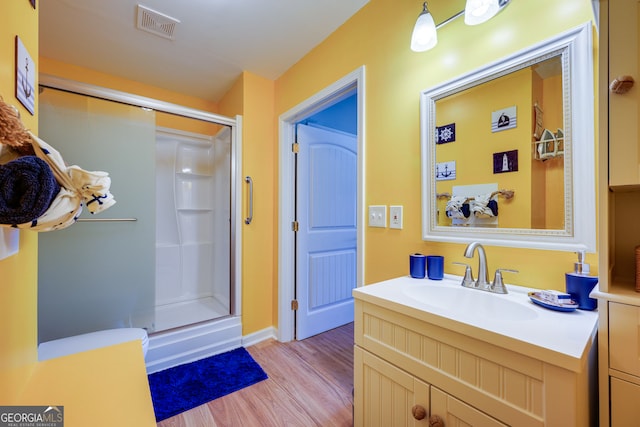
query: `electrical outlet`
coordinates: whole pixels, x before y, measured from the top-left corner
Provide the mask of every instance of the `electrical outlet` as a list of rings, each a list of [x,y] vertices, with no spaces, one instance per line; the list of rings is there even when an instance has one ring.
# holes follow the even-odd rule
[[[403,207],[400,205],[393,206],[393,205],[389,207],[389,215],[390,219],[389,224],[389,228],[396,229],[403,229]]]
[[[369,227],[379,227],[386,228],[386,205],[370,205],[369,208]]]

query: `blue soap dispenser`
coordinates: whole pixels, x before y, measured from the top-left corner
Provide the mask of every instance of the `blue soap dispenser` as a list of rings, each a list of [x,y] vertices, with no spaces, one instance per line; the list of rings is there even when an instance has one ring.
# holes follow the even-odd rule
[[[574,271],[565,274],[566,282],[566,292],[570,294],[573,300],[578,304],[578,308],[584,310],[593,310],[597,308],[597,300],[589,297],[589,294],[598,282],[598,278],[594,276],[589,275],[590,269],[589,264],[585,263],[585,251],[577,251],[578,261],[574,263]]]

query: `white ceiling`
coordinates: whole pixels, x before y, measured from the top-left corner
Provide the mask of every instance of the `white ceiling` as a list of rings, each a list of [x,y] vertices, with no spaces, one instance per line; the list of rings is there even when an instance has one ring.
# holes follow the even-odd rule
[[[37,3],[40,19],[40,56],[92,69],[216,102],[225,94],[243,70],[273,80],[280,76],[366,4],[369,0],[84,0],[42,0]],[[172,40],[164,38],[136,29],[136,9],[139,4],[179,20]]]

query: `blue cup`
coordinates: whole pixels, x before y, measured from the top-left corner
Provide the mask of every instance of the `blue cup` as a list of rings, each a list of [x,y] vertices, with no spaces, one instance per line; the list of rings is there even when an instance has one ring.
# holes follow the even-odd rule
[[[444,257],[437,255],[431,255],[426,257],[427,259],[427,275],[429,279],[434,280],[442,280],[444,276]]]
[[[422,254],[416,253],[410,255],[410,274],[412,278],[416,278],[421,279],[425,278],[426,264],[426,256]]]

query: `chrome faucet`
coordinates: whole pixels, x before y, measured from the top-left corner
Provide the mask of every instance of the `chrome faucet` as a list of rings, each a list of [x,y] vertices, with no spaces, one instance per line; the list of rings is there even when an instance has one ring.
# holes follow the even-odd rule
[[[465,258],[473,258],[474,253],[477,249],[479,261],[478,274],[478,279],[474,282],[470,267],[468,265],[465,274],[465,278],[463,279],[462,286],[491,292],[504,294],[508,293],[507,289],[503,282],[502,275],[502,271],[516,273],[518,270],[502,269],[497,269],[495,273],[494,282],[492,283],[488,281],[487,263],[486,254],[482,245],[478,242],[472,242],[466,247],[464,254]]]
[[[484,249],[482,245],[478,242],[471,242],[465,250],[464,255],[467,258],[473,258],[474,252],[477,249],[479,260],[478,274],[478,278],[473,287],[484,289],[491,285],[488,279],[486,254]]]

